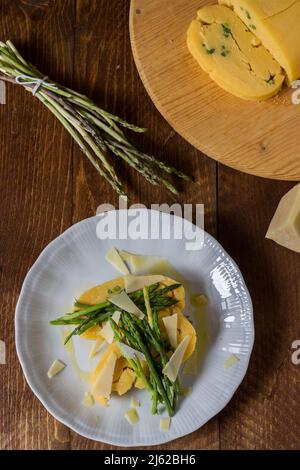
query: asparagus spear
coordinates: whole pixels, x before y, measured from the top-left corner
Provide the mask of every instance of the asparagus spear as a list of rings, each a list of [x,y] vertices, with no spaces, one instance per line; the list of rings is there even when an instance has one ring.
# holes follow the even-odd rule
[[[104,303],[93,306],[86,307],[84,310],[80,310],[73,313],[69,313],[52,321],[50,321],[50,324],[55,325],[60,325],[64,324],[64,321],[71,322],[69,321],[75,320],[81,317],[84,317],[93,313],[98,312],[106,307],[107,307],[111,306],[109,302],[104,302]]]
[[[157,414],[158,396],[158,392],[157,387],[155,382],[152,377],[152,385],[153,389],[152,394],[152,407],[151,409],[153,415]]]
[[[95,313],[99,314],[99,317],[95,315],[90,319],[95,319],[100,323],[106,319],[101,320],[101,314],[112,314],[116,308],[109,300],[95,305],[88,305],[75,301],[74,306],[80,308],[78,311],[69,313],[54,320],[50,321],[50,324],[55,325],[63,325],[75,323],[75,324],[81,319],[85,319],[85,317]],[[157,309],[162,309],[177,303],[176,299],[164,295],[168,292],[174,290],[182,284],[174,284],[162,289],[158,289],[159,284],[157,283],[148,287],[149,298],[151,305]],[[143,297],[143,291],[142,289],[129,294],[129,297],[135,302],[137,306],[145,311],[145,305]]]
[[[174,409],[170,401],[167,393],[165,389],[161,378],[158,372],[157,367],[152,357],[147,344],[143,340],[143,333],[137,325],[131,315],[127,312],[123,312],[122,316],[127,327],[139,346],[140,350],[145,356],[152,377],[157,387],[157,389],[163,400],[166,406],[169,416],[174,416]]]
[[[153,405],[152,406],[152,412],[156,415],[157,409],[157,404],[159,400],[165,403],[171,414],[172,411],[168,399],[166,402],[166,394],[163,388],[163,383],[159,389],[159,375],[155,376],[155,364],[149,351],[146,353],[147,347],[142,336],[142,332],[139,332],[131,322],[133,319],[129,313],[122,312],[121,323],[128,328],[126,329],[119,326],[111,319],[109,320],[115,336],[115,339],[122,342],[127,341],[130,346],[144,353],[150,370],[150,383],[148,380],[137,357],[135,361],[131,359],[126,358],[138,377],[142,379],[146,387],[151,393]]]
[[[158,353],[160,357],[161,369],[163,369],[167,363],[169,359],[166,350],[163,338],[162,337],[159,325],[157,311],[154,311],[153,324],[153,330],[150,326],[146,320],[141,320],[136,317],[133,319],[140,328],[144,333],[147,340],[151,345]],[[173,385],[171,381],[165,376],[163,376],[162,379],[164,385],[167,393],[171,402],[175,406],[177,400],[178,392],[178,388],[177,384]]]
[[[144,298],[145,306],[148,318],[148,321],[151,328],[153,327],[153,317],[152,310],[150,302],[149,293],[147,286],[144,286],[143,290],[143,294]]]

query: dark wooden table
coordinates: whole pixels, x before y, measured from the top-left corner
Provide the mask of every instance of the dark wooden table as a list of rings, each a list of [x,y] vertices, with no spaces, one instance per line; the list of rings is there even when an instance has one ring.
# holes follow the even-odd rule
[[[128,28],[129,0],[1,0],[0,5],[0,40],[11,39],[38,68],[57,80],[87,94],[104,107],[149,128],[149,133],[139,138],[139,144],[146,150],[171,163],[176,164],[194,176],[195,182],[182,187],[182,195],[177,198],[160,189],[153,189],[134,173],[122,167],[123,175],[132,202],[153,203],[205,203],[205,230],[216,236],[241,267],[253,299],[256,330],[255,346],[246,378],[230,403],[219,415],[197,432],[161,447],[167,449],[300,449],[300,367],[291,363],[292,342],[300,337],[300,257],[264,238],[270,220],[282,195],[292,187],[292,183],[265,180],[239,173],[216,163],[198,152],[173,131],[156,110],[146,93],[136,71],[131,52]],[[36,100],[22,89],[10,84],[7,88],[7,104],[0,107],[1,251],[1,290],[2,294],[0,339],[5,340],[7,348],[7,365],[0,365],[0,449],[109,449],[113,447],[85,439],[54,420],[46,411],[27,386],[17,359],[14,338],[14,310],[25,274],[45,246],[67,228],[81,219],[94,215],[98,204],[108,202],[117,205],[117,196],[86,161],[63,128]]]

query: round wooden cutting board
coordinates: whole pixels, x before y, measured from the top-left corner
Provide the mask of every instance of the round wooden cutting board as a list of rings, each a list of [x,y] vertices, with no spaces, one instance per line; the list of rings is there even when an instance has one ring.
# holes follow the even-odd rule
[[[279,96],[263,102],[250,102],[235,97],[219,88],[200,67],[190,54],[186,45],[186,34],[190,21],[195,18],[198,7],[217,2],[217,0],[131,0],[130,33],[134,58],[143,83],[157,108],[175,130],[194,146],[209,156],[226,165],[248,173],[270,178],[286,180],[300,180],[300,105],[292,104],[292,94],[295,90],[285,88]]]

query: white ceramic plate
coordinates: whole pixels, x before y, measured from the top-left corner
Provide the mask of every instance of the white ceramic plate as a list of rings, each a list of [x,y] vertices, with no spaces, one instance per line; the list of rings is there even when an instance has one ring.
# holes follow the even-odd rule
[[[96,235],[96,226],[100,218],[95,216],[73,226],[46,247],[27,275],[22,288],[16,311],[16,343],[18,355],[28,384],[49,412],[57,419],[78,433],[88,438],[120,446],[137,446],[162,444],[195,431],[220,411],[229,401],[244,377],[248,366],[254,339],[252,303],[242,276],[237,266],[214,238],[205,232],[203,248],[198,251],[184,251],[185,240],[99,240]],[[192,393],[182,400],[168,432],[160,432],[159,427],[160,416],[151,416],[148,392],[135,390],[122,397],[113,397],[108,409],[98,405],[88,408],[83,406],[81,402],[88,385],[80,380],[70,365],[52,380],[48,379],[46,373],[54,359],[61,359],[68,365],[69,359],[61,338],[61,327],[50,326],[49,321],[70,308],[75,297],[88,288],[118,276],[116,272],[104,259],[106,253],[111,246],[142,254],[160,255],[166,258],[189,283],[193,292],[204,292],[209,298],[208,312],[210,327],[210,341],[197,376],[182,375],[183,386],[192,384]],[[123,413],[130,408],[130,400],[133,395],[139,399],[142,405],[138,410],[140,422],[133,427],[123,418]],[[76,337],[74,342],[79,366],[87,370],[87,357],[91,344]],[[223,364],[233,352],[239,359],[238,363],[226,370]],[[162,219],[165,228],[173,225],[177,218],[163,213]],[[143,217],[148,219],[153,212],[143,209]],[[187,221],[186,226],[190,231],[196,228]],[[116,211],[120,214],[125,211]]]

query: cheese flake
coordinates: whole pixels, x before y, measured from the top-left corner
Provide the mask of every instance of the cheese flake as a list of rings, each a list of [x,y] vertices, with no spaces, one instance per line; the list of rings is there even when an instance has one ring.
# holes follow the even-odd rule
[[[190,335],[187,335],[181,342],[172,355],[169,361],[166,365],[163,370],[163,373],[169,378],[171,382],[175,382],[176,379],[178,375],[180,367],[183,361],[184,355],[190,341],[191,337]]]
[[[130,264],[132,273],[136,274],[144,272],[148,272],[158,263],[163,259],[159,256],[145,255],[140,255],[121,250],[119,253],[122,259]]]
[[[134,359],[138,358],[139,360],[146,361],[146,359],[143,353],[131,347],[124,343],[118,342],[118,345],[121,353],[123,357],[124,357],[127,359]]]
[[[89,407],[93,406],[95,402],[94,398],[90,391],[86,391],[88,392],[85,392],[84,399],[83,397],[82,403],[84,406]]]
[[[130,298],[125,291],[122,291],[122,292],[112,295],[108,300],[115,305],[121,309],[129,313],[131,313],[137,316],[142,319],[144,318],[144,314],[135,304]]]
[[[125,275],[129,274],[129,271],[126,265],[118,252],[113,246],[107,253],[105,257],[106,261],[110,263],[114,268],[120,272]]]
[[[48,378],[52,378],[55,376],[65,368],[66,366],[64,363],[59,360],[55,360],[50,367],[47,373]]]
[[[108,344],[110,344],[113,342],[114,338],[114,333],[112,329],[109,321],[107,321],[103,328],[101,330],[101,336],[105,339]],[[112,321],[113,319],[115,323],[118,324],[119,320],[120,320],[121,312],[117,311],[112,315]]]
[[[113,377],[117,356],[112,352],[109,356],[106,362],[97,377],[92,389],[92,393],[94,396],[98,396],[106,398],[110,397],[112,387]]]
[[[170,417],[164,417],[166,418],[161,418],[160,421],[160,430],[163,431],[168,431],[170,427],[171,419]]]
[[[177,313],[174,314],[170,316],[164,317],[162,318],[167,334],[171,346],[174,351],[177,347],[177,329],[178,317]]]
[[[232,354],[226,359],[226,360],[223,365],[224,369],[228,369],[230,368],[239,362],[240,360],[236,355]]]
[[[138,399],[132,398],[131,401],[131,408],[136,408],[140,407],[140,401]]]
[[[132,425],[133,425],[139,422],[139,417],[137,412],[136,409],[132,408],[125,412],[124,416],[127,421]]]
[[[100,351],[102,344],[103,346],[104,341],[101,337],[94,342],[94,343],[90,351],[89,355],[89,359],[91,359],[96,356],[96,354]]]
[[[135,291],[143,289],[143,287],[162,282],[164,280],[164,276],[160,275],[148,275],[142,276],[126,275],[128,276],[124,276],[124,283],[126,292],[129,293],[135,292]]]

